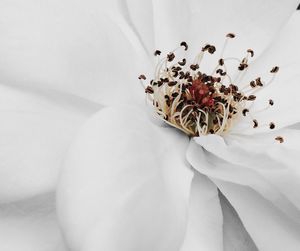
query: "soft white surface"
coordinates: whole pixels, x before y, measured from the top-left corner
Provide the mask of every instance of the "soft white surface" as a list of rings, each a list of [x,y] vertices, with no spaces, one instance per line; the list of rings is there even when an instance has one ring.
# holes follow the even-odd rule
[[[68,95],[64,95],[57,92],[26,88],[2,84],[0,87],[0,193],[0,202],[5,202],[22,199],[49,191],[53,191],[55,189],[61,162],[67,149],[77,130],[87,117],[98,110],[100,105],[96,104]]]
[[[223,216],[218,195],[217,186],[205,176],[198,173],[195,173],[192,184],[190,195],[190,200],[188,216],[188,222],[184,242],[180,250],[181,251],[191,251],[206,250],[223,251]]]
[[[193,173],[182,155],[188,145],[188,137],[169,128],[159,127],[152,124],[143,110],[125,106],[125,107],[106,108],[95,115],[87,122],[79,134],[68,155],[63,168],[57,192],[58,199],[57,203],[59,218],[69,245],[75,250],[108,250],[112,251],[123,250],[131,251],[136,250],[157,250],[167,251],[178,250],[183,240],[186,226],[190,187],[191,180]]]
[[[98,105],[88,101],[110,104],[125,102],[141,104],[144,95],[138,85],[137,78],[139,73],[151,71],[152,61],[150,57],[155,48],[171,50],[182,40],[187,40],[193,49],[198,49],[202,42],[213,42],[220,47],[227,32],[236,32],[239,38],[228,47],[228,52],[238,55],[249,46],[254,46],[257,55],[262,54],[261,61],[263,65],[284,56],[286,45],[297,44],[293,27],[286,41],[280,34],[272,52],[264,51],[280,28],[293,12],[298,2],[294,0],[286,2],[233,0],[220,1],[143,1],[133,0],[123,1],[69,0],[37,1],[5,0],[0,2],[0,63],[1,97],[1,116],[0,191],[1,201],[11,201],[28,197],[54,189],[62,158],[77,129],[88,116],[99,109]],[[184,239],[188,210],[187,206],[191,204],[190,213],[197,207],[206,217],[197,220],[197,215],[190,215],[196,220],[189,224],[185,243],[189,248],[221,247],[220,212],[215,186],[204,177],[199,185],[203,188],[201,200],[190,201],[189,187],[192,174],[186,169],[187,163],[183,162],[184,150],[177,146],[167,157],[153,150],[155,142],[163,140],[162,147],[170,140],[176,145],[181,136],[168,128],[152,128],[153,135],[146,134],[149,123],[140,122],[140,117],[129,123],[138,130],[125,133],[121,120],[125,113],[111,120],[115,111],[106,110],[105,116],[101,113],[89,121],[81,132],[67,158],[63,172],[58,195],[60,220],[66,237],[73,250],[115,250],[140,250],[144,247],[157,250],[178,250]],[[233,191],[220,181],[219,185],[236,209],[260,250],[273,250],[297,246],[298,223],[293,221],[298,218],[298,195],[284,183],[297,171],[292,168],[286,174],[284,182],[278,182],[276,174],[270,176],[264,172],[249,172],[248,181],[257,192],[240,189],[240,185],[234,185]],[[33,214],[25,210],[22,217],[8,204],[3,207],[4,213],[0,221],[7,237],[1,242],[12,250],[19,249],[19,242],[23,250],[62,250],[54,213],[49,217]],[[245,176],[240,169],[231,169],[223,176],[225,170],[215,169],[211,170],[200,160],[196,168],[205,174],[231,181],[235,179],[236,171]],[[292,83],[290,90],[298,89],[296,84],[285,77],[298,70],[297,65],[285,64],[289,74],[283,76],[282,80]],[[275,111],[281,115],[294,108],[294,103],[285,97],[280,107],[288,108]],[[280,116],[280,125],[288,125],[299,121],[297,116],[291,116]],[[199,242],[193,236],[202,232],[206,225],[211,227],[204,242]],[[285,59],[298,59],[297,54],[288,49]],[[216,229],[212,227],[212,212],[217,212]],[[276,241],[272,242],[265,236],[269,231]],[[124,144],[116,144],[121,136],[127,139]],[[265,219],[266,231],[257,224]],[[125,162],[118,159],[118,153],[126,155]],[[173,164],[171,159],[180,159],[180,165]],[[297,179],[293,179],[291,187],[297,188]],[[251,205],[257,206],[257,211],[253,212],[249,209]],[[13,204],[18,210],[24,207],[20,204]],[[211,68],[211,61],[207,61],[207,68]],[[205,197],[211,208],[206,207]],[[249,157],[242,155],[248,162]]]
[[[12,203],[0,204],[0,251],[67,251],[64,244],[57,222],[55,210],[55,201],[53,193],[51,194],[44,194],[30,199]]]

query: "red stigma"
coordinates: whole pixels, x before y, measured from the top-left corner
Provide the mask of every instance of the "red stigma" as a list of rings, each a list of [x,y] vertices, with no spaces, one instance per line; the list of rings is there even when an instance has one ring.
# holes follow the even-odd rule
[[[209,92],[209,87],[199,79],[196,79],[192,81],[192,86],[189,87],[189,91],[192,97],[201,107],[205,107],[205,106],[210,108],[214,105],[214,101],[213,97]]]

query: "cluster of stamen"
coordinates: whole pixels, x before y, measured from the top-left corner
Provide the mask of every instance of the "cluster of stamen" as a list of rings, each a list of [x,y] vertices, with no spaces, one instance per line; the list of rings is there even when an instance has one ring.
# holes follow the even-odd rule
[[[188,46],[186,42],[182,42],[178,48],[168,54],[162,59],[160,59],[157,65],[154,78],[149,82],[147,86],[142,82],[146,80],[145,74],[139,76],[149,100],[152,104],[156,112],[165,122],[182,131],[191,137],[212,134],[222,135],[228,132],[237,120],[238,116],[249,116],[253,128],[259,127],[259,123],[250,110],[250,104],[256,100],[255,92],[271,83],[274,78],[274,75],[269,82],[265,82],[259,77],[251,81],[244,86],[240,87],[238,81],[247,70],[249,66],[249,58],[254,56],[254,50],[248,49],[245,57],[241,59],[233,58],[223,58],[223,53],[228,40],[236,37],[232,32],[226,35],[226,41],[217,65],[211,74],[204,73],[200,69],[200,64],[205,53],[211,54],[215,53],[216,49],[213,45],[207,44],[203,46],[200,52],[196,57],[193,63],[188,64],[186,57],[176,61],[175,52],[180,49],[188,50]],[[229,60],[238,60],[238,64],[237,68],[238,76],[234,79],[227,73],[226,62]],[[279,66],[274,66],[269,73],[274,74],[278,72]],[[271,130],[275,128],[275,122],[269,122],[268,126]],[[275,105],[274,101],[271,98],[268,102],[268,107]],[[160,56],[162,51],[156,50],[154,56]],[[282,143],[284,138],[279,136],[275,139]]]

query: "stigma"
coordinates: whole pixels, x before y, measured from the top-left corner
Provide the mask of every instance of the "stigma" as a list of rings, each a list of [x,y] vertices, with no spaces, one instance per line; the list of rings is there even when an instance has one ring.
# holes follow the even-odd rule
[[[249,125],[254,129],[260,126],[267,126],[271,130],[275,128],[275,123],[271,121],[264,123],[259,123],[254,115],[274,105],[274,101],[270,99],[266,101],[267,106],[259,111],[251,111],[252,104],[256,101],[256,92],[261,89],[269,85],[273,80],[275,75],[279,70],[279,66],[274,66],[270,71],[271,77],[269,81],[264,81],[261,77],[257,77],[247,83],[241,84],[242,77],[247,71],[250,66],[250,58],[254,57],[254,52],[251,48],[245,52],[245,56],[240,59],[230,57],[225,59],[223,56],[228,40],[233,39],[236,35],[228,32],[225,42],[215,66],[214,70],[210,73],[202,71],[200,66],[205,54],[214,54],[217,50],[215,46],[210,44],[206,44],[202,46],[199,54],[195,56],[195,60],[190,62],[185,58],[177,58],[176,53],[179,50],[188,51],[188,45],[185,41],[181,42],[179,47],[169,53],[159,60],[153,77],[146,86],[144,82],[148,81],[144,75],[140,75],[139,79],[143,85],[148,101],[153,107],[157,115],[168,124],[182,131],[190,137],[195,137],[210,134],[224,135],[229,132],[234,125],[242,117],[249,117]],[[227,71],[226,63],[230,60],[234,60],[238,62],[236,69],[236,75],[234,79]],[[161,57],[161,51],[157,50],[153,53],[157,57]],[[282,136],[280,140],[276,137],[276,141],[283,142]]]

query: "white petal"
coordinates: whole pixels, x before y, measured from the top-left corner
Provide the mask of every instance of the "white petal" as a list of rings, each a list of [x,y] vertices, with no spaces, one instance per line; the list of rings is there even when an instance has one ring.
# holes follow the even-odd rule
[[[231,56],[239,55],[240,58],[250,46],[254,50],[258,56],[268,45],[276,33],[296,9],[299,1],[293,0],[282,2],[269,0],[262,2],[258,0],[251,1],[243,0],[208,1],[190,0],[189,3],[190,12],[189,16],[190,20],[189,28],[189,39],[194,47],[200,49],[201,43],[217,43],[219,49],[222,44],[227,33],[232,32],[237,35],[236,41],[232,41],[231,45],[229,45],[225,56]]]
[[[155,44],[154,31],[153,24],[154,26],[153,6],[151,1],[130,0],[126,0],[127,5],[126,6],[128,13],[128,21],[135,31],[140,40],[142,44],[149,54],[153,57],[153,53],[155,49]],[[122,1],[124,5],[125,1]]]
[[[258,121],[260,125],[267,124],[254,130],[253,131],[251,119],[249,118],[242,119],[241,123],[236,124],[238,125],[232,131],[243,134],[251,134],[259,132],[267,131],[269,122],[274,121],[277,129],[300,122],[300,113],[296,111],[296,107],[300,107],[300,101],[299,97],[300,88],[299,84],[300,50],[299,46],[300,42],[300,33],[299,29],[300,19],[300,14],[298,10],[292,17],[288,23],[278,35],[269,49],[262,54],[254,64],[250,66],[247,76],[244,83],[261,75],[263,81],[268,82],[272,77],[270,70],[275,66],[279,66],[280,68],[273,82],[267,87],[257,92],[257,98],[250,110]],[[258,113],[255,112],[261,110],[266,107],[267,107],[269,98],[274,101],[274,105],[268,109]]]
[[[0,250],[5,251],[16,251],[20,250],[25,251],[67,251],[64,246],[63,240],[57,222],[53,194],[47,194],[27,200],[6,204],[0,204]]]
[[[219,200],[217,187],[205,176],[204,176],[196,172],[192,183],[188,224],[185,239],[181,251],[213,250],[214,251],[223,250],[223,218]]]
[[[105,108],[90,119],[79,134],[67,157],[58,189],[58,213],[66,237],[71,248],[88,251],[95,250],[129,250],[157,250],[172,251],[178,249],[182,243],[185,231],[191,179],[193,173],[185,161],[184,155],[188,142],[188,137],[171,128],[158,127],[150,121],[144,111],[127,106],[121,107]]]
[[[71,140],[77,129],[88,116],[99,109],[99,106],[82,100],[78,98],[49,91],[47,92],[35,89],[28,90],[23,88],[12,87],[0,85],[0,152],[0,202],[20,199],[54,189],[62,159],[67,148]]]
[[[229,251],[233,250],[254,251],[258,250],[255,244],[246,230],[239,217],[235,210],[222,193],[219,193],[223,216],[223,226],[224,250]]]
[[[83,2],[79,0],[56,0],[49,2],[45,1],[38,3],[33,0],[27,1],[18,0],[1,2],[0,15],[1,28],[0,37],[0,49],[1,57],[0,70],[2,74],[0,80],[6,83],[15,83],[19,85],[44,87],[62,91],[105,104],[110,104],[121,101],[134,102],[143,101],[143,93],[137,78],[141,73],[146,71],[149,63],[145,50],[138,36],[128,22],[123,1],[102,1],[90,0]]]
[[[300,138],[300,132],[295,130],[282,130],[282,135],[285,139],[285,143],[280,144],[274,140],[276,134],[253,136],[247,138],[239,137],[227,137],[225,142],[221,137],[213,135],[205,137],[200,137],[191,142],[187,155],[190,163],[199,171],[211,177],[251,187],[271,202],[289,217],[300,223],[300,216],[299,212],[300,204],[300,197],[297,191],[300,189],[300,181],[299,183],[300,174],[298,166],[300,159],[298,143]],[[203,157],[210,165],[203,165]],[[205,155],[200,146],[204,147]]]
[[[266,200],[249,187],[215,180],[216,183],[223,193],[224,193],[238,213],[247,230],[253,239],[259,250],[266,251],[275,251],[288,250],[293,251],[299,250],[300,241],[299,237],[300,231],[300,223],[288,217],[275,207],[273,204]]]
[[[166,0],[162,1],[158,0],[152,0],[153,9],[154,31],[155,40],[155,44],[157,48],[166,52],[170,51],[177,47],[181,41],[187,40],[187,33],[189,30],[188,21],[190,17],[190,11],[186,2],[178,0]]]

